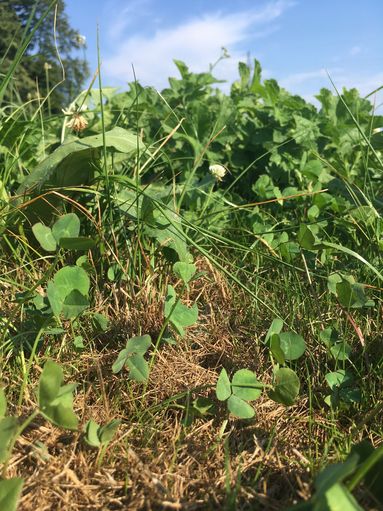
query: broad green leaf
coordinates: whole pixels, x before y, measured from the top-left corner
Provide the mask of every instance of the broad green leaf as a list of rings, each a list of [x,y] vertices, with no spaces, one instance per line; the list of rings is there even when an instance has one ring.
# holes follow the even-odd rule
[[[187,79],[189,74],[189,70],[187,66],[183,61],[175,59],[173,59],[174,64],[175,64],[178,69],[180,73],[182,78],[186,80]]]
[[[114,265],[113,265],[109,267],[107,271],[107,275],[108,279],[112,282],[115,280],[116,276],[116,269]]]
[[[289,368],[280,368],[275,372],[274,377],[274,388],[269,393],[270,398],[279,403],[283,404],[287,406],[293,405],[299,393],[300,385],[299,379],[295,372]]]
[[[279,334],[281,331],[283,327],[284,321],[280,318],[275,318],[272,322],[269,328],[265,338],[265,343],[267,343],[272,335],[275,334]]]
[[[235,372],[232,379],[232,391],[234,395],[246,401],[250,401],[258,399],[262,392],[263,384],[257,380],[256,374],[252,371],[247,369],[242,369]]]
[[[109,320],[105,315],[98,313],[93,313],[92,320],[93,318],[93,320],[99,328],[101,330],[104,332],[108,330],[109,326]]]
[[[85,251],[94,248],[96,245],[96,240],[88,237],[67,237],[65,238],[61,238],[59,242],[60,247],[65,249],[77,251]]]
[[[145,226],[144,230],[145,234],[152,238],[156,239],[160,247],[164,250],[164,255],[169,248],[177,254],[179,261],[191,263],[193,259],[190,253],[189,253],[183,228],[181,218],[171,207],[162,201],[163,197],[157,193],[153,192],[149,188],[144,196],[142,204],[141,216]],[[149,196],[150,192],[152,196]]]
[[[1,386],[0,389],[0,419],[4,417],[6,413],[7,407],[7,403],[5,393],[3,388]]]
[[[121,421],[119,420],[113,420],[103,426],[99,426],[95,421],[91,419],[87,423],[85,427],[85,440],[90,446],[95,447],[99,447],[103,444],[104,445],[108,444],[113,438],[116,432]]]
[[[338,341],[339,337],[338,331],[330,327],[327,327],[327,328],[320,332],[319,336],[321,340],[326,346],[329,349]]]
[[[330,351],[334,359],[341,361],[347,360],[350,357],[352,350],[348,343],[346,342],[337,342],[331,346]]]
[[[45,364],[43,371],[40,377],[38,389],[38,403],[42,414],[51,422],[61,427],[76,430],[78,425],[78,420],[73,411],[73,392],[76,385],[73,384],[61,386],[63,379],[63,370],[59,365],[52,361],[48,360]]]
[[[85,437],[84,437],[87,444],[93,447],[99,447],[101,443],[99,437],[98,433],[99,429],[99,425],[92,419],[91,419],[86,423],[85,430]]]
[[[282,365],[285,363],[285,355],[282,349],[281,348],[280,336],[279,335],[274,333],[271,337],[270,342],[270,350],[272,354],[278,363]]]
[[[66,297],[70,292],[74,290],[78,290],[82,295],[87,295],[89,291],[90,285],[90,281],[88,275],[85,270],[78,266],[65,266],[56,273],[53,280],[54,284],[60,288],[62,295]]]
[[[365,511],[358,503],[355,499],[353,495],[341,484],[337,483],[332,486],[326,493],[324,497],[326,504],[327,508],[331,511]]]
[[[176,293],[173,287],[169,285],[168,288],[168,293],[165,301],[165,305],[164,310],[165,318],[170,318],[170,322],[176,329],[181,336],[184,336],[185,332],[184,328],[191,326],[195,324],[198,318],[198,308],[196,303],[190,308],[181,303],[177,298]]]
[[[0,419],[0,463],[5,462],[9,454],[8,452],[9,446],[11,441],[17,433],[18,429],[18,421],[16,417],[12,417],[8,416],[9,417],[4,417]]]
[[[173,270],[176,276],[179,278],[186,284],[190,281],[196,272],[196,266],[193,264],[180,261],[177,261],[173,266]]]
[[[59,287],[54,285],[55,284],[51,281],[52,282],[48,282],[47,289],[47,295],[50,306],[54,315],[58,316],[62,313],[63,305],[63,301],[65,297],[63,299],[62,293]]]
[[[141,336],[137,336],[132,338],[127,341],[126,346],[119,354],[117,359],[113,365],[112,368],[113,373],[115,374],[121,371],[125,364],[127,364],[129,358],[133,355],[144,355],[151,345],[151,337],[148,335]]]
[[[73,319],[77,317],[81,313],[89,307],[89,301],[87,297],[83,295],[76,289],[69,293],[63,301],[62,312],[64,319]]]
[[[75,336],[73,340],[73,344],[75,348],[81,350],[85,348],[84,341],[84,340],[83,336],[79,335],[77,336]]]
[[[370,442],[365,440],[351,447],[350,457],[356,454],[359,456],[359,464],[353,476],[354,477],[358,478],[360,473],[365,474],[363,480],[364,484],[382,506],[383,504],[383,447],[382,445],[376,448],[374,448]],[[351,480],[348,484],[352,484]]]
[[[356,383],[352,381],[348,384],[341,385],[339,389],[339,396],[340,400],[346,403],[360,403],[361,401],[361,392],[360,388],[356,385]]]
[[[66,319],[74,318],[84,310],[89,305],[87,298],[90,286],[90,281],[86,272],[82,267],[76,266],[65,266],[56,273],[52,281],[49,282],[47,288],[47,294],[53,313],[58,317],[62,312]]]
[[[309,250],[316,250],[318,247],[319,241],[314,233],[313,234],[312,227],[309,225],[301,224],[299,230],[297,238],[299,243],[304,249]]]
[[[33,225],[32,231],[37,240],[40,244],[43,249],[49,252],[53,252],[56,251],[57,244],[55,239],[50,228],[40,222]]]
[[[344,382],[346,381],[346,371],[341,369],[338,370],[333,372],[326,373],[325,378],[330,388],[332,389],[337,386],[339,386]]]
[[[144,382],[148,379],[149,373],[149,368],[147,362],[142,355],[138,354],[134,354],[127,359],[126,364],[129,369],[129,377],[134,380],[138,382]]]
[[[361,401],[361,392],[355,381],[354,375],[349,371],[347,371],[340,369],[339,370],[325,374],[325,378],[333,393],[327,398],[326,403],[330,406],[335,407],[339,404],[339,400],[345,403],[357,403]]]
[[[190,308],[186,306],[180,302],[178,302],[171,316],[170,320],[172,324],[177,330],[180,335],[183,336],[185,335],[185,328],[193,325],[197,322],[198,318],[198,308],[196,303]]]
[[[235,416],[239,418],[246,419],[252,418],[255,414],[253,407],[243,400],[235,395],[231,395],[227,402],[228,410]]]
[[[216,395],[218,400],[223,401],[227,400],[230,396],[232,392],[229,378],[225,369],[226,368],[222,368],[221,372],[217,381],[216,388]]]
[[[254,59],[253,70],[253,76],[251,84],[250,89],[254,94],[259,94],[263,93],[263,87],[261,84],[261,75],[262,71],[260,62],[256,59]]]
[[[24,482],[23,478],[12,478],[8,479],[0,480],[0,509],[6,511],[16,511]]]
[[[358,454],[354,456],[350,456],[343,462],[332,464],[327,466],[320,472],[315,481],[315,486],[319,495],[325,494],[334,484],[342,482],[344,480],[353,473],[358,465],[359,458]]]
[[[80,221],[78,217],[75,213],[69,213],[62,216],[57,219],[52,228],[52,233],[57,243],[59,243],[62,238],[75,238],[79,236],[80,228]]]
[[[314,180],[315,181],[319,179],[324,170],[324,168],[322,162],[318,160],[311,160],[307,162],[302,171],[303,175],[307,176],[310,180]]]
[[[38,395],[39,405],[42,410],[45,406],[49,406],[56,398],[59,392],[63,378],[63,370],[59,365],[52,361],[48,360],[45,364],[43,371],[40,377],[39,384]]]
[[[338,273],[332,273],[334,274],[330,274],[327,279],[327,286],[330,292],[336,295],[336,287],[338,283],[342,282],[342,276]]]
[[[313,221],[312,222],[316,220],[320,213],[318,206],[314,205],[308,209],[307,214],[309,221]]]
[[[301,357],[304,353],[306,346],[304,339],[299,335],[295,333],[291,332],[284,332],[280,334],[279,333],[280,347],[284,354],[286,360],[295,360]]]
[[[349,212],[350,216],[358,223],[362,223],[368,226],[373,225],[376,220],[379,219],[379,214],[376,209],[371,206],[363,205],[365,206],[359,206]]]
[[[249,86],[250,78],[250,68],[246,63],[240,62],[238,64],[239,73],[241,80],[241,88],[244,89],[248,87]]]
[[[147,335],[133,337],[128,340],[126,344],[126,349],[128,353],[133,353],[142,355],[146,353],[146,351],[150,348],[152,343],[150,335],[145,334]]]
[[[100,428],[98,433],[100,440],[102,444],[106,444],[110,442],[113,438],[116,433],[121,421],[117,419],[114,419],[108,423]]]
[[[125,364],[128,358],[131,354],[127,349],[122,349],[124,350],[121,350],[116,360],[112,366],[112,370],[114,374],[116,374],[121,371]]]
[[[336,285],[336,293],[339,301],[344,307],[351,308],[361,308],[368,304],[368,300],[365,295],[364,288],[361,284],[357,283],[353,283],[348,279],[342,277],[342,281]]]
[[[17,190],[17,195],[21,195],[31,189],[35,189],[37,193],[44,186],[64,187],[80,185],[89,183],[93,175],[95,164],[101,155],[101,151],[104,145],[104,139],[103,134],[98,134],[78,139],[72,140],[61,145],[35,168],[31,173],[23,182]],[[105,133],[105,144],[107,149],[122,153],[131,154],[137,152],[138,148],[143,149],[143,145],[139,138],[134,134],[120,127],[116,127]]]
[[[78,257],[76,261],[76,266],[82,267],[85,271],[92,271],[93,268],[89,260],[87,255],[83,255],[79,257]]]

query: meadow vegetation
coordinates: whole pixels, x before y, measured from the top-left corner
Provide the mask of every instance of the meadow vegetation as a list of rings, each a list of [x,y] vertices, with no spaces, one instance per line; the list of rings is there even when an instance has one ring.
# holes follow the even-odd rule
[[[372,96],[364,99],[356,90],[323,89],[318,93],[319,109],[280,87],[274,79],[262,80],[260,63],[239,63],[239,77],[227,94],[218,89],[213,70],[195,75],[184,62],[174,61],[181,78],[169,78],[169,87],[160,92],[133,82],[125,92],[102,85],[102,70],[60,115],[49,111],[47,97],[23,102],[3,102],[0,111],[0,337],[0,510],[161,509],[287,510],[348,511],[383,508],[382,384],[383,192],[383,117],[375,114]],[[22,53],[22,45],[0,87],[3,98]]]

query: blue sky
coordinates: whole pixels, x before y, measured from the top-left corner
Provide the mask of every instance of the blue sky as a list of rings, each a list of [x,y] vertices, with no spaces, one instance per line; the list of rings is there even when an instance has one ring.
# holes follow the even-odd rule
[[[326,71],[330,74],[337,86],[356,87],[365,95],[383,84],[383,38],[380,33],[383,16],[383,0],[218,0],[194,0],[187,3],[173,0],[66,0],[67,10],[72,26],[88,38],[86,54],[93,70],[97,67],[96,32],[99,24],[103,81],[105,85],[124,86],[133,79],[132,64],[139,80],[145,85],[152,85],[159,89],[166,87],[168,76],[179,76],[172,58],[184,60],[191,70],[198,72],[207,70],[210,63],[215,62],[220,54],[222,46],[226,47],[231,57],[220,62],[214,71],[215,77],[230,81],[237,79],[237,61],[255,57],[261,62],[264,78],[275,77],[285,88],[310,100],[321,87],[331,87]]]

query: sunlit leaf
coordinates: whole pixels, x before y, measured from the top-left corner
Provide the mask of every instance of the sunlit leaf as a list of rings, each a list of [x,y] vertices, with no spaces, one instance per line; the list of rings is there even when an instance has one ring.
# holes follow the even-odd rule
[[[149,375],[149,369],[148,364],[144,357],[140,354],[134,354],[127,359],[126,364],[129,369],[129,377],[134,380],[138,382],[145,382]]]
[[[190,281],[196,272],[196,266],[193,264],[180,261],[177,261],[173,266],[173,270],[177,277],[181,279],[186,284]]]
[[[38,402],[41,412],[48,420],[57,425],[69,429],[77,429],[78,424],[78,420],[73,411],[73,392],[75,388],[75,384],[66,385],[62,386],[63,378],[63,370],[59,365],[52,361],[48,360],[45,364],[43,371],[40,377],[38,389]]]
[[[225,368],[222,368],[221,372],[217,381],[216,388],[216,395],[218,400],[223,401],[227,400],[230,396],[232,392],[231,387],[230,381],[226,371]]]
[[[16,511],[24,482],[23,478],[14,478],[10,479],[5,479],[0,481],[0,509],[6,511]]]
[[[227,401],[228,409],[233,415],[239,418],[246,419],[252,418],[255,414],[255,409],[245,401],[235,395],[231,395]]]
[[[286,360],[295,360],[299,358],[304,354],[306,347],[303,337],[293,332],[284,332],[279,334],[280,347],[284,354]]]
[[[57,243],[59,243],[62,238],[75,238],[79,235],[80,229],[80,221],[78,217],[75,213],[69,213],[59,217],[54,224],[52,228],[52,233]]]
[[[234,395],[246,401],[250,401],[258,399],[262,392],[263,387],[262,383],[258,381],[256,375],[253,371],[246,369],[242,369],[235,372],[233,376],[231,384],[232,386],[232,391]]]
[[[49,252],[53,252],[56,251],[57,244],[55,239],[50,228],[40,222],[32,225],[32,231],[38,241],[43,249]]]

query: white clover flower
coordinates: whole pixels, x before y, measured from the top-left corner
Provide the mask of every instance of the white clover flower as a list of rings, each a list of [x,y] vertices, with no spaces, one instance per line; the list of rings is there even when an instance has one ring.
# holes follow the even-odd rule
[[[84,108],[80,108],[78,111],[73,105],[66,109],[62,109],[63,114],[71,118],[65,121],[65,127],[69,128],[78,133],[84,130],[88,126],[88,122],[85,118],[80,112],[84,110]]]
[[[69,128],[78,133],[84,130],[88,126],[88,122],[85,118],[81,113],[86,110],[86,106],[82,105],[80,108],[76,108],[76,106],[73,102],[67,109],[62,109],[63,115],[70,117],[70,119],[65,121],[65,126]]]
[[[209,166],[209,170],[213,176],[214,176],[217,181],[222,181],[227,172],[227,170],[223,165],[217,164],[213,164]]]
[[[74,131],[78,133],[82,131],[88,126],[88,122],[85,118],[84,116],[79,113],[75,113],[69,121],[67,121],[66,126]]]

